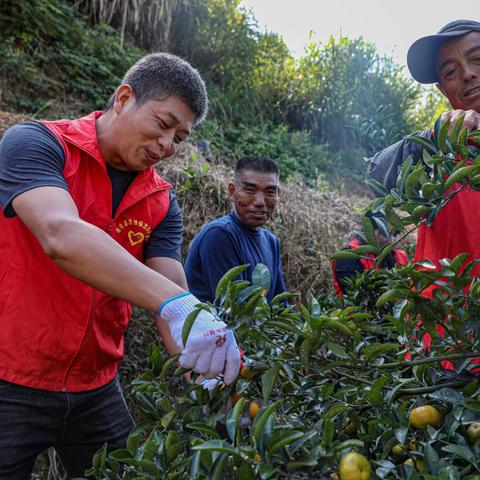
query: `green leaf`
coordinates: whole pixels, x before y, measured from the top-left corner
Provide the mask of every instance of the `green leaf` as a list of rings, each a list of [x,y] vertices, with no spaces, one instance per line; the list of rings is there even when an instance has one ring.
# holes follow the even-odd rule
[[[415,187],[418,184],[419,180],[424,173],[424,168],[422,165],[418,165],[414,170],[410,172],[406,179],[405,184],[404,191],[405,189],[405,194],[409,197],[412,195]]]
[[[450,136],[450,142],[454,148],[456,150],[458,146],[458,141],[460,132],[462,128],[464,121],[465,115],[463,115],[459,118],[458,118],[453,127]]]
[[[282,367],[279,365],[275,365],[264,373],[262,376],[262,391],[264,402],[268,403],[272,391],[280,369]]]
[[[243,461],[240,466],[240,468],[238,472],[238,480],[256,480],[257,477],[252,467],[247,461]]]
[[[282,293],[277,295],[272,298],[271,305],[272,306],[282,303],[286,300],[300,296],[301,292],[284,292]]]
[[[299,355],[300,359],[302,363],[305,367],[308,367],[311,350],[312,350],[315,343],[315,339],[311,338],[306,338],[302,343],[300,346]]]
[[[219,434],[218,433],[214,428],[209,425],[202,422],[193,422],[188,424],[187,423],[186,427],[192,430],[201,432],[206,434],[215,438],[220,438]]]
[[[368,179],[364,182],[368,185],[373,189],[378,196],[382,196],[383,197],[388,195],[389,191],[380,183],[377,180],[373,179]]]
[[[436,264],[431,261],[427,259],[425,259],[415,263],[415,267],[419,267],[427,269],[435,270],[436,268]]]
[[[161,371],[159,376],[162,381],[166,380],[169,369],[174,365],[175,365],[179,358],[181,354],[179,353],[172,357],[167,360],[164,364]]]
[[[423,137],[412,135],[409,136],[405,138],[419,144],[425,149],[430,152],[434,154],[435,154],[439,151],[438,150],[435,144],[431,141]]]
[[[236,434],[242,410],[246,400],[245,398],[241,397],[236,403],[233,409],[229,413],[227,417],[226,428],[229,436],[234,446],[235,445],[236,439]]]
[[[362,215],[362,228],[365,238],[368,243],[369,244],[374,246],[377,247],[379,246],[376,237],[374,228],[370,219],[370,218],[364,215],[363,217]]]
[[[294,441],[304,436],[304,432],[294,431],[290,431],[285,434],[272,445],[271,450],[270,448],[271,453],[275,453],[277,452]]]
[[[392,207],[386,207],[385,210],[385,216],[390,225],[396,230],[400,231],[404,231],[404,227],[399,216],[398,215],[394,210]],[[385,231],[381,232],[387,237],[385,238],[389,238],[388,231],[385,227]]]
[[[378,268],[380,266],[393,249],[395,247],[395,243],[391,243],[387,244],[383,247],[382,252],[377,258],[375,262],[375,264]]]
[[[328,448],[331,444],[333,440],[335,433],[335,426],[331,418],[325,418],[323,422],[322,431],[322,443]]]
[[[134,460],[134,459],[129,450],[125,449],[119,449],[109,454],[109,459],[112,459],[118,461],[124,462],[128,462]]]
[[[199,475],[200,471],[200,459],[201,451],[196,451],[198,452],[194,452],[190,459],[188,467],[188,477],[192,479],[197,479]]]
[[[209,474],[209,480],[220,480],[224,478],[224,477],[223,473],[228,462],[228,455],[225,453],[221,453],[223,454],[219,455],[213,464]]]
[[[259,262],[255,267],[252,273],[252,284],[259,286],[268,292],[270,288],[271,282],[271,276],[269,270],[267,266]]]
[[[198,451],[212,451],[229,454],[240,460],[243,458],[239,449],[235,448],[224,440],[215,439],[193,446],[192,449]]]
[[[354,253],[350,250],[341,250],[332,255],[331,258],[333,260],[357,260],[361,258],[362,258],[362,256]]]
[[[379,297],[378,298],[376,302],[376,307],[380,307],[384,305],[384,304],[388,302],[394,304],[400,297],[401,299],[401,292],[395,289],[390,289],[385,292]]]
[[[396,319],[404,319],[408,308],[408,300],[406,299],[401,299],[395,303],[393,310],[393,314]]]
[[[450,119],[447,119],[443,124],[440,129],[437,140],[437,144],[440,149],[440,150],[444,151],[446,147],[446,141],[449,129],[450,129]]]
[[[172,410],[164,415],[161,419],[161,425],[166,429],[168,429],[171,423],[176,415],[176,411],[174,410]]]
[[[280,400],[276,401],[267,407],[263,407],[257,415],[252,426],[254,439],[258,442],[262,433],[265,424],[272,414],[280,402]]]
[[[437,185],[429,182],[427,182],[422,185],[422,195],[425,200],[429,200],[432,196],[433,192],[437,189]]]
[[[237,277],[245,270],[248,268],[249,264],[244,264],[232,268],[225,273],[217,285],[215,293],[215,298],[217,301],[220,297],[227,289],[228,284],[232,281]]]
[[[405,427],[399,427],[394,430],[394,433],[395,437],[400,444],[404,444],[408,433],[408,427],[404,426]]]
[[[140,469],[143,470],[151,475],[152,475],[157,478],[160,476],[161,472],[155,463],[149,460],[139,460],[137,464]]]
[[[428,473],[437,474],[439,465],[440,458],[437,452],[433,448],[430,444],[427,444],[424,449],[424,458]]]
[[[342,450],[354,448],[363,449],[364,447],[364,442],[360,440],[356,439],[351,439],[344,441],[335,445],[334,446],[334,450],[337,452],[341,452]]]
[[[327,344],[328,350],[337,356],[341,358],[348,358],[348,355],[345,349],[340,345],[336,343],[332,342],[328,342]]]
[[[403,194],[405,190],[405,183],[407,176],[411,169],[413,162],[413,158],[410,156],[408,156],[403,163],[397,178],[396,186],[400,194]]]
[[[437,400],[450,403],[454,405],[459,405],[463,403],[464,399],[463,395],[452,388],[443,388],[432,393],[431,392],[429,396],[434,399]]]
[[[439,145],[439,139],[441,131],[442,123],[442,116],[439,116],[435,122],[434,127],[434,136],[433,138],[437,146]]]
[[[324,321],[324,327],[328,329],[332,329],[337,331],[343,334],[344,335],[351,336],[355,336],[350,328],[340,321],[332,319],[331,319]]]
[[[447,189],[454,185],[456,183],[457,183],[470,174],[472,171],[477,169],[479,167],[470,165],[471,166],[466,166],[459,169],[454,173],[448,177],[447,181],[445,183],[445,188]]]
[[[182,341],[184,346],[186,345],[191,329],[197,317],[202,310],[203,309],[197,308],[191,312],[187,317],[185,320],[182,330]]]
[[[475,460],[474,456],[471,450],[466,446],[451,444],[450,444],[443,447],[442,446],[442,451],[448,452],[453,454],[466,460],[469,462],[473,463]]]

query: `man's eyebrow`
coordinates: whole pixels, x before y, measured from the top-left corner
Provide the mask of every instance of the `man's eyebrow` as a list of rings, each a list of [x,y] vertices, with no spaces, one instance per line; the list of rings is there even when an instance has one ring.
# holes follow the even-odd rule
[[[480,50],[480,44],[478,44],[468,49],[465,53],[468,55],[472,54],[473,53],[477,50]],[[455,63],[453,59],[449,58],[447,58],[439,67],[439,71],[441,71],[444,67],[450,63]]]
[[[258,184],[254,182],[250,182],[245,180],[242,180],[242,183],[244,187],[257,187],[258,185]],[[273,183],[266,186],[266,189],[279,189],[279,185],[277,183]]]

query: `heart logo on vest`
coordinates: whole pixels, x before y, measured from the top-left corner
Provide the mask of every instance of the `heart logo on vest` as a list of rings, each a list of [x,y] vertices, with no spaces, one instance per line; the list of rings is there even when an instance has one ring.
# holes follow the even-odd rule
[[[131,246],[133,246],[143,242],[145,237],[143,233],[139,232],[128,231],[128,238]]]

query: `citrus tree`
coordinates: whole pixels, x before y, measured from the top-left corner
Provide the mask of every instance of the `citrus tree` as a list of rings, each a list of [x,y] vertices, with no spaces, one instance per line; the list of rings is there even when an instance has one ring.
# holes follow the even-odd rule
[[[217,285],[215,303],[199,305],[228,323],[245,353],[244,365],[236,382],[228,387],[219,380],[186,383],[176,357],[168,358],[160,346],[150,350],[151,368],[136,380],[134,388],[141,419],[123,449],[108,453],[106,446],[96,454],[90,474],[99,479],[283,479],[339,478],[343,480],[394,479],[479,479],[480,463],[480,388],[478,379],[470,373],[472,358],[480,357],[480,281],[470,274],[480,260],[466,261],[468,253],[442,261],[440,268],[427,260],[389,271],[370,270],[355,278],[343,298],[321,294],[295,304],[296,292],[280,294],[269,304],[264,297],[270,286],[270,274],[264,265],[257,265],[251,282],[236,279],[246,266],[232,268]],[[460,121],[451,132],[437,123],[433,140],[415,139],[426,146],[424,162],[415,166],[408,160],[400,172],[396,188],[390,192],[371,182],[381,195],[369,208],[386,212],[385,228],[401,229],[405,235],[424,223],[433,222],[437,213],[459,190],[475,187],[480,171],[480,155],[470,142],[478,137],[462,130]],[[353,251],[338,252],[334,258],[357,258],[374,254],[379,264],[395,244],[379,248],[365,221],[365,234],[369,243]],[[182,334],[185,342],[197,313],[193,313],[187,320]],[[445,328],[443,338],[435,334],[439,322]],[[428,349],[422,339],[428,333],[432,339]],[[423,292],[434,286],[430,299]],[[454,370],[443,369],[447,360]]]

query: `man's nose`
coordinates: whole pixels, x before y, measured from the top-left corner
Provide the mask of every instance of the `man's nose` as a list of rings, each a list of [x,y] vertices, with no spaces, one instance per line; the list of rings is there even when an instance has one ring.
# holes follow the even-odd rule
[[[265,195],[261,192],[257,192],[254,199],[254,204],[257,206],[264,206],[266,202],[265,201]]]
[[[158,142],[160,146],[167,155],[174,151],[174,140],[175,132],[172,130],[167,130],[162,133],[162,135],[158,137]]]
[[[478,77],[478,73],[476,69],[471,66],[470,64],[466,64],[464,68],[463,75],[464,82],[467,83],[474,79]]]

